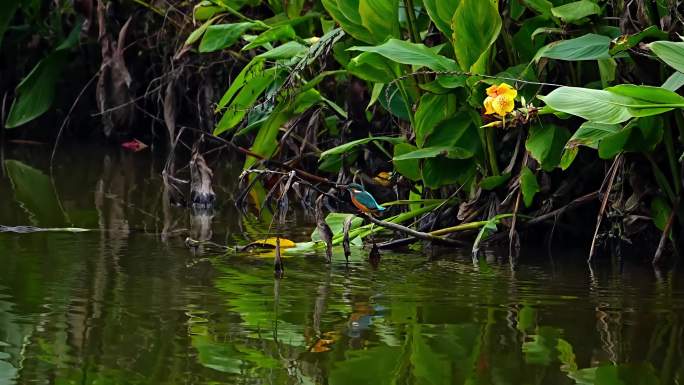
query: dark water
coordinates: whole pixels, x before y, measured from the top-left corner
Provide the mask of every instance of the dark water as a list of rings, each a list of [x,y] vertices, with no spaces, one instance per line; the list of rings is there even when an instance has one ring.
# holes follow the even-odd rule
[[[210,252],[196,256],[183,243],[188,233],[223,243],[244,242],[265,236],[270,222],[251,216],[240,218],[231,202],[241,163],[215,164],[217,192],[223,205],[209,221],[192,221],[187,211],[165,205],[159,172],[163,162],[148,153],[128,154],[115,149],[66,149],[59,158],[51,179],[47,177],[49,148],[38,146],[4,149],[4,171],[0,180],[0,224],[51,227],[80,227],[98,230],[85,233],[62,232],[22,234],[0,233],[0,384],[194,384],[198,383],[301,384],[684,384],[684,277],[676,272],[660,272],[632,263],[599,265],[590,269],[582,262],[585,250],[569,250],[558,255],[522,254],[517,269],[511,269],[506,258],[491,254],[474,265],[469,256],[453,252],[430,260],[418,254],[384,254],[377,269],[365,262],[365,251],[356,249],[349,267],[337,251],[332,267],[325,264],[321,255],[291,257],[286,262],[286,278],[274,280],[271,259]],[[313,226],[299,216],[287,226],[287,235],[296,241],[307,241]]]

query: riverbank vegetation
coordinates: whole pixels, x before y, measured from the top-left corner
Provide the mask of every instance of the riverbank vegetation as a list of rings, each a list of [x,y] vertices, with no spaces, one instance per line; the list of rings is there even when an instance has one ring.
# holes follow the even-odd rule
[[[206,0],[199,2],[113,2],[86,0],[49,3],[12,0],[0,13],[4,140],[51,138],[55,151],[62,136],[104,138],[136,148],[133,139],[170,153],[164,175],[170,198],[183,189],[184,168],[176,172],[177,158],[191,147],[209,157],[228,156],[212,149],[222,146],[245,156],[237,204],[273,223],[283,224],[295,202],[325,221],[332,234],[322,240],[334,245],[368,241],[381,248],[399,247],[422,241],[469,247],[476,253],[484,243],[499,242],[513,251],[523,242],[542,239],[529,229],[546,228],[546,241],[590,238],[589,259],[602,252],[617,256],[624,251],[648,254],[655,264],[677,253],[684,216],[680,202],[684,171],[684,97],[680,95],[684,80],[683,4],[675,0],[642,1],[564,0],[292,0]],[[358,181],[388,208],[380,219],[357,212],[339,186]],[[204,168],[199,178],[206,182],[212,171]],[[314,203],[322,193],[327,197],[323,205]],[[315,242],[296,247],[321,247]],[[322,239],[315,230],[311,241]]]

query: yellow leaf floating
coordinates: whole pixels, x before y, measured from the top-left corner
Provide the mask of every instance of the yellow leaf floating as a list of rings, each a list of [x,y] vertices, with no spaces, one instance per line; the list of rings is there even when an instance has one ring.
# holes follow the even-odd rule
[[[250,243],[244,247],[245,249],[256,248],[271,248],[275,249],[276,245],[276,240],[279,238],[274,237],[263,239],[254,241]],[[280,238],[280,245],[281,249],[291,248],[296,246],[296,243],[288,239],[284,238]]]

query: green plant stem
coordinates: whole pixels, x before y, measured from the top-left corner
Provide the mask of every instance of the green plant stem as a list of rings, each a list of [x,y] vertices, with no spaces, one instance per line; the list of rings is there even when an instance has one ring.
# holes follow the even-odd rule
[[[494,142],[494,130],[490,128],[485,128],[486,144],[487,148],[490,167],[493,176],[498,176],[500,173],[498,165],[497,156],[495,149]]]
[[[410,39],[413,43],[421,43],[420,33],[418,32],[417,22],[413,0],[404,0],[404,5],[407,17]],[[427,77],[420,73],[417,77],[419,83],[423,84],[428,82]]]
[[[675,202],[676,197],[668,181],[664,174],[655,161],[649,153],[645,154],[647,158],[651,164],[656,181],[660,188],[665,192],[669,199],[671,203]]]

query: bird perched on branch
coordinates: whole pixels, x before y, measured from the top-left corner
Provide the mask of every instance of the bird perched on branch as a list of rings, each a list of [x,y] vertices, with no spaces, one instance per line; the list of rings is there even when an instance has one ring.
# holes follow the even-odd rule
[[[350,194],[352,203],[362,212],[367,213],[376,214],[387,209],[376,202],[374,197],[368,192],[360,184],[352,183],[342,187],[350,192]]]

